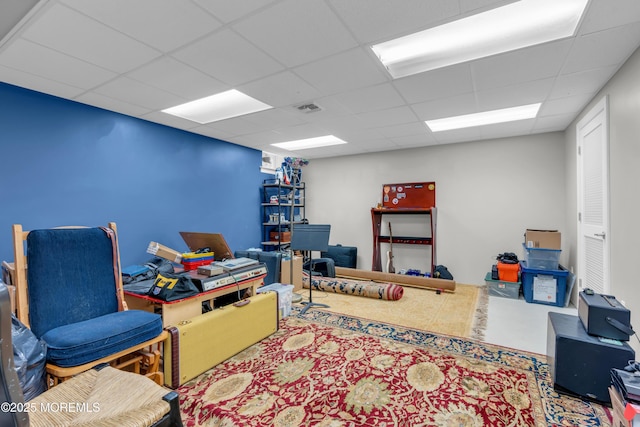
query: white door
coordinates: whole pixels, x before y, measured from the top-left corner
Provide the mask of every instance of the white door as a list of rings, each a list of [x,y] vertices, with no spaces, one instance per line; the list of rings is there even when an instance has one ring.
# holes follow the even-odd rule
[[[605,96],[577,125],[577,140],[578,158],[577,162],[578,180],[578,284],[581,289],[590,288],[597,293],[609,293],[610,283],[609,207],[609,142],[608,119],[608,100]]]

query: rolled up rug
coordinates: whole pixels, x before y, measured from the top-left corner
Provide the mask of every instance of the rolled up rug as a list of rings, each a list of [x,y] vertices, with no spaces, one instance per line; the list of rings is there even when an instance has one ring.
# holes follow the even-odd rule
[[[404,290],[402,286],[391,283],[380,283],[369,281],[359,281],[350,279],[313,276],[311,282],[313,290],[346,294],[393,301],[398,300],[402,298]],[[303,277],[303,287],[309,289],[309,277],[305,274]]]

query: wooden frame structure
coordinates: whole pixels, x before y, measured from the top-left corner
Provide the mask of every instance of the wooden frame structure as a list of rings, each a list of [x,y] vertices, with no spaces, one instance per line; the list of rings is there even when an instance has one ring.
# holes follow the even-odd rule
[[[164,329],[161,334],[152,339],[113,354],[88,363],[71,367],[61,367],[50,363],[46,364],[47,383],[50,388],[65,380],[99,365],[106,363],[118,369],[126,370],[145,375],[159,384],[163,384],[163,375],[160,369],[161,347],[168,337],[168,333]],[[30,326],[29,317],[28,289],[27,276],[27,262],[24,243],[30,231],[24,231],[21,224],[14,224],[12,228],[13,239],[16,297],[16,309],[18,318],[25,326]],[[122,276],[118,274],[116,282],[119,311],[128,310],[124,298]],[[109,222],[108,226],[115,234],[117,247],[117,230],[115,222]],[[116,251],[116,258],[118,273],[121,269],[119,251]]]

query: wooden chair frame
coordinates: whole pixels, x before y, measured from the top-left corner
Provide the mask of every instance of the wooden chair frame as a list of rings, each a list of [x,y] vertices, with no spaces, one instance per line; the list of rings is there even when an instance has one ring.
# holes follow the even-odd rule
[[[119,352],[88,363],[72,367],[61,367],[50,363],[46,363],[47,382],[48,386],[52,387],[69,378],[94,367],[106,363],[119,369],[127,370],[145,375],[161,385],[163,384],[163,375],[160,369],[161,347],[169,335],[164,329],[161,334],[152,339]],[[18,318],[25,326],[30,326],[29,317],[27,270],[27,262],[24,247],[29,231],[24,231],[21,224],[14,224],[12,228],[14,257],[16,296],[16,309]],[[128,310],[124,298],[122,277],[120,273],[116,284],[119,311]],[[115,222],[109,222],[108,227],[114,231],[117,240],[117,228]],[[120,256],[118,249],[116,258],[118,271],[121,271]]]

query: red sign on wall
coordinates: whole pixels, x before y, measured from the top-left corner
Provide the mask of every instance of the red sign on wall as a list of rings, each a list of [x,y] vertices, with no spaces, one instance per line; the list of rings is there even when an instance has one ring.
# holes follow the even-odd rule
[[[382,205],[384,208],[393,209],[421,208],[430,208],[435,207],[435,182],[422,182],[418,183],[409,183],[383,184]]]

